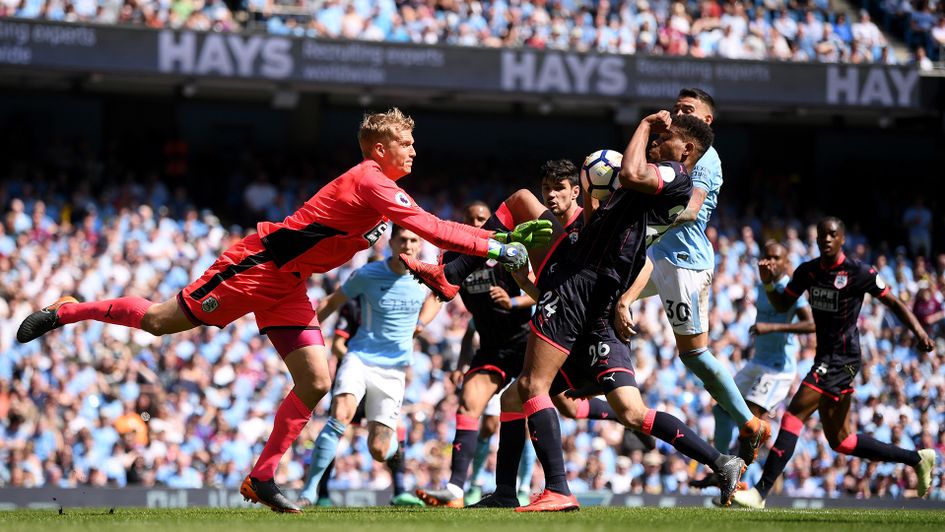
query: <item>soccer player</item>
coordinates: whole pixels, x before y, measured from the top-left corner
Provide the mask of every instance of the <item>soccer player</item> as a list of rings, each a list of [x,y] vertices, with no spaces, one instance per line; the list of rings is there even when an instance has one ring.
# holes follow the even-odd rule
[[[405,391],[406,367],[412,363],[415,330],[434,318],[440,307],[439,302],[411,279],[398,257],[401,253],[413,257],[420,252],[421,240],[417,234],[398,225],[393,226],[390,241],[392,255],[388,260],[369,263],[355,272],[340,289],[331,294],[319,307],[318,317],[321,322],[352,298],[361,297],[361,326],[349,341],[347,351],[336,373],[334,395],[330,408],[330,416],[315,441],[315,448],[306,483],[308,491],[302,494],[307,500],[336,454],[339,440],[352,420],[361,400],[365,400],[365,418],[368,422],[368,447],[373,458],[380,462],[390,461],[399,450],[396,433]]]
[[[560,427],[548,394],[564,361],[593,369],[593,375],[623,424],[668,442],[681,452],[711,467],[719,478],[723,501],[728,502],[746,465],[741,458],[721,454],[674,416],[647,408],[633,378],[628,346],[616,336],[613,324],[617,297],[624,287],[634,287],[644,266],[648,228],[669,220],[672,213],[684,208],[692,192],[691,170],[712,143],[713,135],[707,123],[689,115],[671,116],[667,110],[643,118],[626,149],[622,163],[619,187],[592,213],[566,263],[558,266],[549,281],[549,288],[542,294],[534,319],[523,371],[518,381],[529,432],[545,474],[545,490],[529,505],[515,509],[520,512],[576,510],[579,506],[568,487],[561,449]],[[583,336],[588,349],[571,351]],[[649,144],[651,134],[658,136]]]
[[[361,307],[360,302],[361,297],[348,299],[339,309],[331,349],[332,353],[339,364],[348,351],[348,341],[355,336],[360,326]],[[406,435],[404,425],[400,424],[397,428],[397,436],[398,448],[394,455],[385,461],[391,472],[393,480],[393,495],[391,506],[423,506],[423,502],[404,488],[404,465],[403,453]],[[314,504],[324,507],[332,505],[328,488],[328,482],[334,468],[334,458],[325,469],[318,481],[313,479],[314,467],[308,469],[305,483],[296,504],[303,508]],[[352,424],[360,424],[365,417],[365,399],[362,398],[351,421]],[[316,458],[318,453],[313,451],[312,459]],[[332,380],[337,386],[337,380]]]
[[[705,233],[708,221],[717,204],[719,191],[723,182],[720,158],[714,147],[710,147],[691,172],[694,191],[685,209],[678,213],[670,228],[650,248],[654,271],[642,297],[659,294],[673,330],[681,360],[688,369],[702,380],[707,391],[731,417],[739,428],[740,444],[738,454],[748,464],[753,462],[761,445],[770,438],[770,424],[754,415],[743,398],[732,376],[719,362],[710,351],[708,333],[708,302],[715,265],[713,248]],[[702,89],[690,88],[679,91],[672,114],[693,116],[711,125],[716,114],[714,99]]]
[[[750,329],[755,338],[753,358],[735,375],[735,380],[753,415],[762,418],[779,405],[789,395],[797,370],[797,353],[799,349],[796,334],[813,333],[815,329],[811,309],[805,298],[800,296],[785,312],[778,312],[768,300],[763,284],[759,283],[756,289],[756,322]],[[772,272],[776,287],[783,291],[790,279],[786,247],[775,241],[768,241],[764,247],[763,260],[771,264]],[[728,452],[736,425],[725,410],[715,404],[713,411],[715,422],[714,446],[721,452]],[[690,483],[693,487],[703,488],[717,485],[715,477],[711,473],[704,478]]]
[[[446,489],[432,490],[417,489],[417,495],[430,506],[463,507],[463,488],[470,462],[482,446],[488,451],[488,438],[495,430],[481,435],[477,446],[478,420],[492,397],[504,388],[521,372],[534,299],[526,295],[509,296],[520,291],[511,273],[487,263],[466,277],[461,283],[459,292],[480,334],[480,348],[473,359],[463,381],[453,446],[451,477]],[[583,224],[582,211],[576,200],[580,192],[577,168],[570,161],[562,159],[545,162],[540,169],[542,192],[546,205],[569,237],[561,239],[568,243]],[[615,414],[608,404],[600,399],[572,399],[555,395],[555,403],[563,414],[571,418],[615,419]],[[477,202],[467,207],[466,222],[478,226],[484,225],[492,215],[485,203]],[[446,253],[443,262],[448,266],[462,257],[455,253]],[[558,244],[556,254],[565,251],[566,245]],[[513,480],[518,469],[517,460],[512,470]],[[404,257],[406,263],[411,257]]]
[[[804,379],[783,417],[777,438],[768,455],[761,478],[753,489],[737,493],[734,498],[737,504],[751,508],[764,508],[767,495],[793,455],[798,438],[805,421],[815,412],[819,412],[824,433],[831,447],[837,452],[871,460],[904,463],[914,468],[918,479],[918,496],[924,497],[931,484],[936,455],[934,449],[908,450],[880,441],[864,433],[856,433],[849,416],[853,391],[853,382],[862,364],[857,321],[865,295],[869,294],[887,307],[910,329],[917,340],[918,348],[926,352],[934,350],[934,344],[917,319],[891,291],[873,267],[844,255],[845,229],[842,221],[834,217],[826,217],[817,225],[817,244],[821,253],[820,258],[803,263],[795,271],[790,282],[781,291],[776,284],[777,266],[768,260],[759,261],[759,273],[770,302],[775,309],[782,311],[789,309],[804,292],[808,292],[816,326],[817,348],[813,367]]]
[[[357,134],[364,160],[325,186],[283,222],[259,222],[256,233],[246,237],[227,249],[202,277],[184,288],[176,297],[158,304],[136,296],[81,304],[73,297],[64,297],[25,318],[17,332],[17,340],[24,344],[61,326],[85,320],[94,320],[141,329],[156,335],[172,334],[203,325],[222,327],[252,311],[262,334],[267,334],[286,364],[295,385],[276,412],[273,430],[253,470],[244,480],[240,491],[247,499],[264,504],[276,511],[296,513],[302,511],[284,495],[272,479],[280,459],[308,421],[315,405],[329,391],[331,383],[318,319],[306,294],[305,281],[311,274],[327,272],[345,263],[358,251],[374,244],[392,220],[440,247],[491,258],[518,267],[526,262],[525,246],[546,243],[549,236],[547,222],[532,223],[501,234],[441,220],[421,209],[395,182],[411,172],[414,156],[413,120],[397,109],[366,115]]]

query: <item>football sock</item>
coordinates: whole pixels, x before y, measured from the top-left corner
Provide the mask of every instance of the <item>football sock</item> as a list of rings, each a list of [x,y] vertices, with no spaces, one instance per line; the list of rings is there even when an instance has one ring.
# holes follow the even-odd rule
[[[714,466],[721,453],[707,443],[677,418],[669,414],[650,409],[645,416],[642,431],[646,434],[650,434],[672,445],[681,453],[705,465]]]
[[[515,491],[516,483],[516,476],[519,471],[519,467],[526,441],[526,419],[523,413],[502,412],[500,416],[499,441],[497,453],[496,474],[496,481],[497,487],[505,487]]]
[[[713,406],[712,410],[715,421],[714,442],[714,447],[722,453],[727,453],[731,446],[734,431],[737,427],[734,421],[728,413],[717,404]]]
[[[395,497],[405,491],[404,482],[405,473],[404,454],[404,450],[406,443],[403,433],[398,428],[398,437],[397,448],[394,454],[385,462],[392,473],[393,494]]]
[[[451,284],[458,285],[462,283],[469,275],[483,266],[489,258],[469,255],[461,255],[444,265],[444,274],[446,278]],[[515,227],[511,214],[505,204],[503,203],[489,219],[485,223],[482,228],[486,230],[495,231],[508,231]]]
[[[919,463],[921,459],[918,453],[913,450],[909,450],[895,446],[889,443],[882,442],[866,434],[860,433],[850,435],[834,448],[838,452],[875,461],[896,462],[914,466]]]
[[[777,437],[767,456],[761,478],[755,486],[763,498],[766,497],[792,457],[794,453],[800,432],[803,427],[803,421],[787,411],[782,418],[781,426]]]
[[[534,447],[531,443],[530,439],[525,439],[521,455],[518,472],[518,492],[530,493],[536,458],[536,453]]]
[[[281,404],[276,413],[272,431],[250,475],[257,480],[267,481],[273,478],[279,462],[286,451],[310,419],[312,411],[303,402],[292,389]]]
[[[456,429],[453,444],[451,464],[451,475],[449,483],[459,487],[461,492],[467,478],[470,464],[476,451],[476,446],[479,429],[479,419],[470,416],[456,413]]]
[[[531,439],[545,475],[545,489],[565,495],[571,495],[567,481],[562,450],[562,444],[558,416],[548,395],[535,396],[524,403],[523,410],[526,416]]]
[[[396,437],[391,437],[389,441],[389,445],[384,457],[386,462],[395,456],[399,448],[399,443]]]
[[[587,400],[588,404],[588,408],[587,419],[604,420],[606,419],[613,420],[617,419],[616,413],[607,401],[596,397]]]
[[[316,439],[312,458],[308,469],[305,484],[301,496],[311,500],[317,489],[317,486],[329,465],[335,458],[338,443],[345,430],[345,425],[333,417],[329,417]]]
[[[330,499],[330,494],[328,488],[328,484],[335,465],[335,460],[333,459],[329,464],[317,485],[317,500],[326,499]],[[316,500],[312,500],[312,502],[317,502]]]
[[[474,485],[478,485],[483,470],[491,449],[490,442],[490,438],[477,438],[477,443],[472,463],[471,482]]]
[[[57,310],[57,318],[60,324],[69,324],[85,320],[92,320],[140,329],[143,316],[154,303],[148,300],[137,297],[124,297],[116,299],[83,303],[75,303],[63,305]]]
[[[733,419],[740,428],[754,417],[746,402],[737,387],[731,374],[721,365],[708,348],[699,348],[680,355],[682,361],[686,367],[703,381],[705,388],[710,394]]]

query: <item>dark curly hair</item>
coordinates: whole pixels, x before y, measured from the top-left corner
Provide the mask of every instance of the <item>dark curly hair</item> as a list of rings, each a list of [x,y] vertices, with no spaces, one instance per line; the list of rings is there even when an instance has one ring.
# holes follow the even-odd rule
[[[681,136],[686,142],[693,142],[700,158],[707,151],[714,141],[714,134],[710,126],[702,120],[691,115],[677,115],[672,117],[672,123],[671,128]]]
[[[566,180],[573,186],[579,184],[579,171],[577,166],[567,159],[558,159],[556,160],[549,160],[542,164],[539,170],[542,182],[549,181],[556,184]]]

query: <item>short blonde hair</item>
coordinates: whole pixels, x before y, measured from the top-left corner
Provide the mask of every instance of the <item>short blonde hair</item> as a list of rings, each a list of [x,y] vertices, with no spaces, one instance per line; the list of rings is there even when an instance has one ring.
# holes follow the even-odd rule
[[[358,141],[364,158],[368,158],[372,148],[377,142],[386,142],[395,138],[397,134],[403,131],[413,131],[415,121],[397,108],[391,108],[387,112],[381,113],[365,114],[362,120],[358,134]]]

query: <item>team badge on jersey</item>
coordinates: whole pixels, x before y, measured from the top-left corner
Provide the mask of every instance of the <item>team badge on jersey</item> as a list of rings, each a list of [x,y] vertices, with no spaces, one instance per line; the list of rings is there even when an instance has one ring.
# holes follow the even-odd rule
[[[410,207],[412,205],[411,201],[407,195],[402,191],[398,191],[395,196],[395,200],[400,204],[406,207]]]
[[[845,272],[841,272],[837,274],[837,275],[834,281],[835,288],[839,289],[843,289],[847,285],[848,281],[848,274]]]
[[[201,308],[203,312],[209,313],[214,311],[219,308],[219,304],[218,300],[214,297],[210,296],[201,303]]]
[[[575,244],[578,240],[580,234],[576,231],[570,233],[568,237],[571,244]]]

